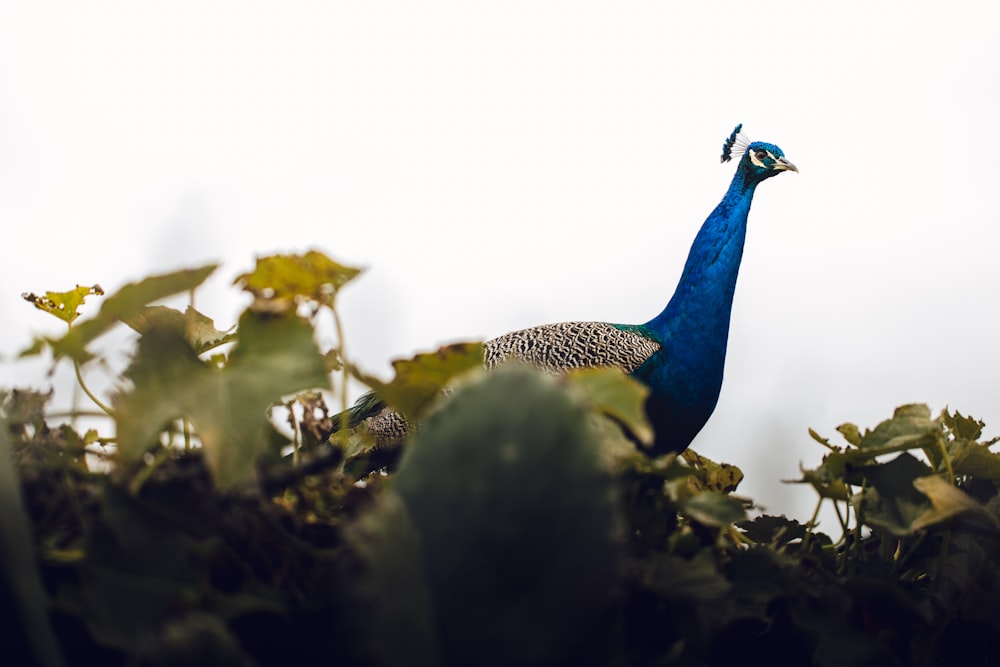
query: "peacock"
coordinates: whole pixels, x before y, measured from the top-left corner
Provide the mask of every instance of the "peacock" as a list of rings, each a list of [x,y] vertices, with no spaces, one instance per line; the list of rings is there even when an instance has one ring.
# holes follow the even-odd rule
[[[750,142],[742,133],[740,123],[724,142],[721,162],[740,158],[734,176],[724,197],[702,225],[692,245],[678,284],[664,310],[643,325],[577,321],[542,325],[515,331],[485,342],[484,361],[487,370],[513,358],[552,372],[560,372],[576,368],[606,366],[617,367],[651,389],[645,407],[655,432],[654,454],[684,451],[706,423],[717,405],[722,384],[732,303],[744,245],[748,215],[757,184],[784,171],[799,171],[778,146],[763,142]],[[411,430],[404,418],[369,393],[350,410],[348,425],[367,429],[382,446],[399,442]]]

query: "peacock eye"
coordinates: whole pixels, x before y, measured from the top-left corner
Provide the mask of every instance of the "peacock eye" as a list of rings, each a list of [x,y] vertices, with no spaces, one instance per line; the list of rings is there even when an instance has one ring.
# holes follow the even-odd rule
[[[767,152],[763,150],[760,150],[756,151],[755,156],[757,159],[762,161],[766,159],[768,156]]]

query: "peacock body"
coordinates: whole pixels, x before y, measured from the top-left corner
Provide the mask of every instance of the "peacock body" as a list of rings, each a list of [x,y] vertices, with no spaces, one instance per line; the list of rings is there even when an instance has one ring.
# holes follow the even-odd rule
[[[798,171],[777,146],[762,142],[749,142],[740,132],[740,124],[723,144],[722,163],[739,157],[736,172],[724,197],[704,222],[691,247],[679,283],[663,311],[644,324],[619,324],[599,322],[566,322],[538,326],[508,333],[484,343],[484,364],[490,369],[507,360],[517,359],[554,373],[584,367],[613,366],[636,378],[650,389],[646,409],[656,434],[654,453],[684,450],[707,422],[717,403],[721,390],[734,292],[743,251],[749,211],[757,185],[783,171]],[[363,426],[381,442],[389,443],[404,438],[409,428],[402,416],[368,397],[352,409],[350,424]]]

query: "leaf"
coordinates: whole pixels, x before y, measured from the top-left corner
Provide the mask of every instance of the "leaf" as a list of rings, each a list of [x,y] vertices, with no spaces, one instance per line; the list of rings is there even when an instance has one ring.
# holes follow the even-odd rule
[[[934,473],[929,467],[908,453],[904,453],[889,462],[850,469],[847,479],[848,483],[867,487],[859,495],[860,512],[868,524],[885,528],[897,536],[911,535],[913,521],[929,507],[925,496],[919,493],[914,486],[914,480]]]
[[[352,374],[373,389],[380,398],[411,420],[416,420],[449,382],[462,373],[483,367],[483,344],[478,342],[447,345],[434,352],[417,354],[410,359],[400,359],[392,362],[396,376],[388,383],[352,368]]]
[[[975,512],[984,515],[993,523],[994,527],[1000,530],[1000,524],[985,507],[963,491],[949,483],[937,474],[914,479],[912,483],[914,487],[929,498],[933,507],[924,512],[912,521],[910,527],[912,531],[917,531],[936,524],[944,522],[964,512]]]
[[[642,444],[649,445],[653,444],[654,434],[645,412],[645,402],[650,390],[646,386],[627,376],[616,368],[585,368],[571,371],[566,376],[571,386],[582,392],[589,404],[599,412],[613,419],[625,428]]]
[[[857,426],[851,423],[845,423],[839,426],[838,426],[836,430],[841,433],[845,440],[856,447],[861,445],[862,437]]]
[[[824,457],[823,464],[815,469],[806,469],[799,466],[803,477],[799,480],[785,480],[786,483],[809,483],[822,498],[828,498],[841,501],[847,501],[850,496],[850,491],[843,479],[846,464],[844,454],[834,452]]]
[[[604,466],[599,446],[583,405],[554,379],[530,368],[508,365],[465,383],[428,416],[404,453],[391,488],[402,499],[417,532],[442,652],[441,665],[483,664],[508,665],[581,664],[580,659],[565,660],[580,650],[580,629],[586,627],[590,644],[603,635],[609,640],[615,623],[600,623],[618,598],[622,550],[616,489]]]
[[[982,421],[962,415],[958,412],[950,413],[945,409],[942,413],[942,419],[949,430],[956,439],[978,440],[981,436],[985,423]]]
[[[97,284],[89,287],[77,285],[76,289],[65,292],[46,292],[44,296],[38,296],[33,293],[25,293],[21,296],[37,308],[53,315],[64,322],[71,323],[79,316],[78,309],[84,302],[86,297],[92,295],[103,295],[105,291]]]
[[[869,449],[915,448],[924,446],[941,434],[941,424],[936,420],[930,419],[930,409],[924,404],[910,404],[897,408],[892,419],[881,422],[875,429],[864,434],[857,446],[862,449]]]
[[[238,341],[225,368],[217,369],[200,360],[182,333],[172,326],[155,326],[142,336],[135,359],[126,374],[136,387],[121,396],[117,404],[119,451],[125,461],[137,461],[158,438],[159,434],[168,423],[180,417],[192,419],[201,440],[206,460],[218,485],[224,489],[230,489],[253,478],[257,459],[267,446],[271,429],[267,417],[268,408],[285,395],[312,388],[327,387],[328,381],[322,357],[315,344],[311,324],[297,316],[275,317],[261,315],[247,311],[240,319]]]
[[[253,309],[266,312],[279,313],[296,308],[300,302],[309,301],[332,307],[337,291],[361,273],[361,269],[340,264],[319,251],[309,251],[303,255],[275,255],[258,258],[254,271],[242,274],[235,279],[234,283],[255,296]]]
[[[704,603],[722,600],[732,590],[732,586],[719,572],[711,552],[707,550],[699,550],[691,560],[664,554],[658,554],[640,563],[639,577],[647,589],[670,600],[680,600]]]
[[[784,516],[762,515],[750,521],[744,520],[736,524],[746,534],[748,538],[759,544],[773,544],[777,546],[805,538],[807,531],[805,525]]]
[[[704,489],[725,493],[730,493],[736,490],[744,475],[741,469],[731,464],[716,462],[701,455],[689,448],[680,454],[684,460],[699,471],[699,486]]]
[[[21,499],[21,481],[15,468],[10,435],[11,425],[6,418],[0,417],[0,537],[0,591],[0,611],[4,616],[5,655],[17,655],[19,646],[25,646],[31,653],[29,664],[55,666],[63,664],[58,642],[50,621],[51,603],[44,587],[36,558],[36,527],[30,520]]]
[[[156,326],[172,327],[183,333],[184,337],[194,350],[199,354],[224,344],[235,341],[237,337],[233,327],[228,331],[221,331],[215,328],[214,321],[190,306],[183,313],[175,309],[164,306],[146,306],[134,314],[122,318],[123,323],[142,335]]]
[[[135,317],[148,304],[178,293],[190,291],[199,285],[217,268],[216,263],[202,267],[149,277],[137,283],[126,284],[115,294],[106,299],[97,315],[74,326],[60,339],[44,339],[56,358],[68,357],[82,363],[92,357],[85,347],[117,323]],[[22,355],[40,352],[40,347],[37,343],[31,349],[23,351]]]
[[[988,446],[974,442],[957,442],[956,450],[952,455],[952,464],[954,472],[957,476],[967,476],[973,478],[988,480],[995,482],[1000,482],[1000,454],[990,451]]]
[[[692,519],[706,526],[724,527],[747,518],[742,503],[733,497],[714,492],[704,492],[690,498],[679,500],[678,503],[682,511]]]

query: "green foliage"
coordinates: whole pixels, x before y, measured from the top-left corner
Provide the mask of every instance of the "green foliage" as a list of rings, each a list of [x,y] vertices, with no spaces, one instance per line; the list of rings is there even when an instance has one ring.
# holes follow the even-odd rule
[[[582,408],[551,380],[525,368],[508,368],[497,372],[455,394],[429,418],[403,456],[390,494],[400,497],[411,525],[387,535],[373,553],[384,564],[408,542],[420,547],[408,550],[424,566],[412,572],[409,561],[398,566],[410,576],[395,575],[378,580],[398,584],[380,591],[381,606],[406,597],[410,590],[429,590],[427,607],[411,608],[400,628],[419,627],[421,619],[435,619],[436,648],[446,664],[547,664],[608,651],[611,637],[606,622],[614,598],[621,558],[620,526],[609,476],[603,468],[599,444]],[[370,641],[375,646],[382,638],[376,633]],[[434,644],[427,638],[421,638],[420,645]],[[394,664],[414,664],[406,658]]]
[[[258,258],[255,270],[238,276],[234,282],[255,296],[254,309],[270,312],[285,312],[304,303],[310,303],[314,306],[334,306],[336,296],[341,288],[360,274],[361,270],[338,263],[318,251],[310,251],[302,255],[277,255]]]
[[[652,444],[654,435],[646,414],[644,407],[649,391],[646,386],[624,375],[616,368],[586,368],[572,371],[568,375],[568,379],[576,389],[584,395],[589,404],[599,412],[623,426],[637,441],[647,446]]]
[[[385,383],[354,368],[354,375],[374,390],[384,402],[409,418],[417,419],[425,412],[432,402],[451,381],[465,372],[482,369],[483,359],[483,343],[458,343],[442,347],[433,352],[419,354],[410,359],[399,359],[392,362],[395,374],[391,381]]]
[[[201,284],[218,266],[213,264],[196,269],[184,270],[147,278],[139,282],[125,285],[114,295],[107,298],[96,316],[72,326],[63,338],[56,339],[43,337],[22,354],[38,353],[47,345],[56,358],[68,357],[83,364],[94,356],[85,348],[117,323],[139,316],[148,304],[176,294],[191,291]],[[84,295],[76,294],[72,298],[55,302],[61,306],[56,311],[44,309],[71,324],[77,317],[76,308]],[[103,294],[99,287],[93,288],[77,288],[76,292],[82,289],[89,289],[92,294]],[[56,295],[47,291],[47,296],[51,298]],[[31,301],[38,307],[37,300]]]
[[[906,405],[871,430],[844,423],[836,440],[810,431],[825,455],[798,480],[817,490],[816,513],[805,521],[765,514],[735,493],[744,474],[737,467],[690,452],[651,457],[643,388],[614,370],[584,371],[553,379],[518,366],[482,374],[482,346],[465,343],[396,363],[396,378],[384,383],[354,370],[341,338],[331,351],[317,348],[313,329],[318,311],[330,308],[339,329],[335,296],[359,271],[314,253],[266,257],[236,281],[254,296],[235,330],[221,330],[203,313],[155,304],[161,298],[195,289],[215,267],[151,277],[112,294],[90,320],[78,316],[90,287],[30,299],[68,325],[63,338],[40,338],[30,352],[48,349],[77,368],[100,355],[95,341],[119,322],[137,332],[136,349],[108,411],[116,435],[51,423],[46,394],[10,390],[0,402],[0,565],[0,602],[17,635],[5,656],[13,664],[315,664],[720,665],[744,657],[773,664],[878,665],[991,664],[1000,627],[1000,461],[979,420],[947,411],[935,417],[925,405]],[[388,457],[359,433],[324,438],[334,424],[320,387],[329,394],[331,370],[343,380],[352,372],[377,391],[366,407],[394,406],[420,424]],[[840,524],[837,536],[818,532],[815,518],[823,504],[833,505]],[[278,418],[293,427],[290,439],[275,429]]]
[[[151,328],[141,338],[135,358],[124,374],[134,387],[116,400],[118,449],[124,463],[138,462],[149,449],[159,441],[159,434],[177,418],[190,418],[200,438],[205,457],[218,485],[224,489],[232,488],[254,477],[256,460],[267,451],[271,429],[267,416],[268,408],[282,396],[304,389],[329,385],[323,358],[314,344],[311,325],[294,314],[281,316],[263,315],[249,311],[240,318],[239,339],[224,367],[216,368],[200,359],[185,337],[185,331],[167,324]]]

